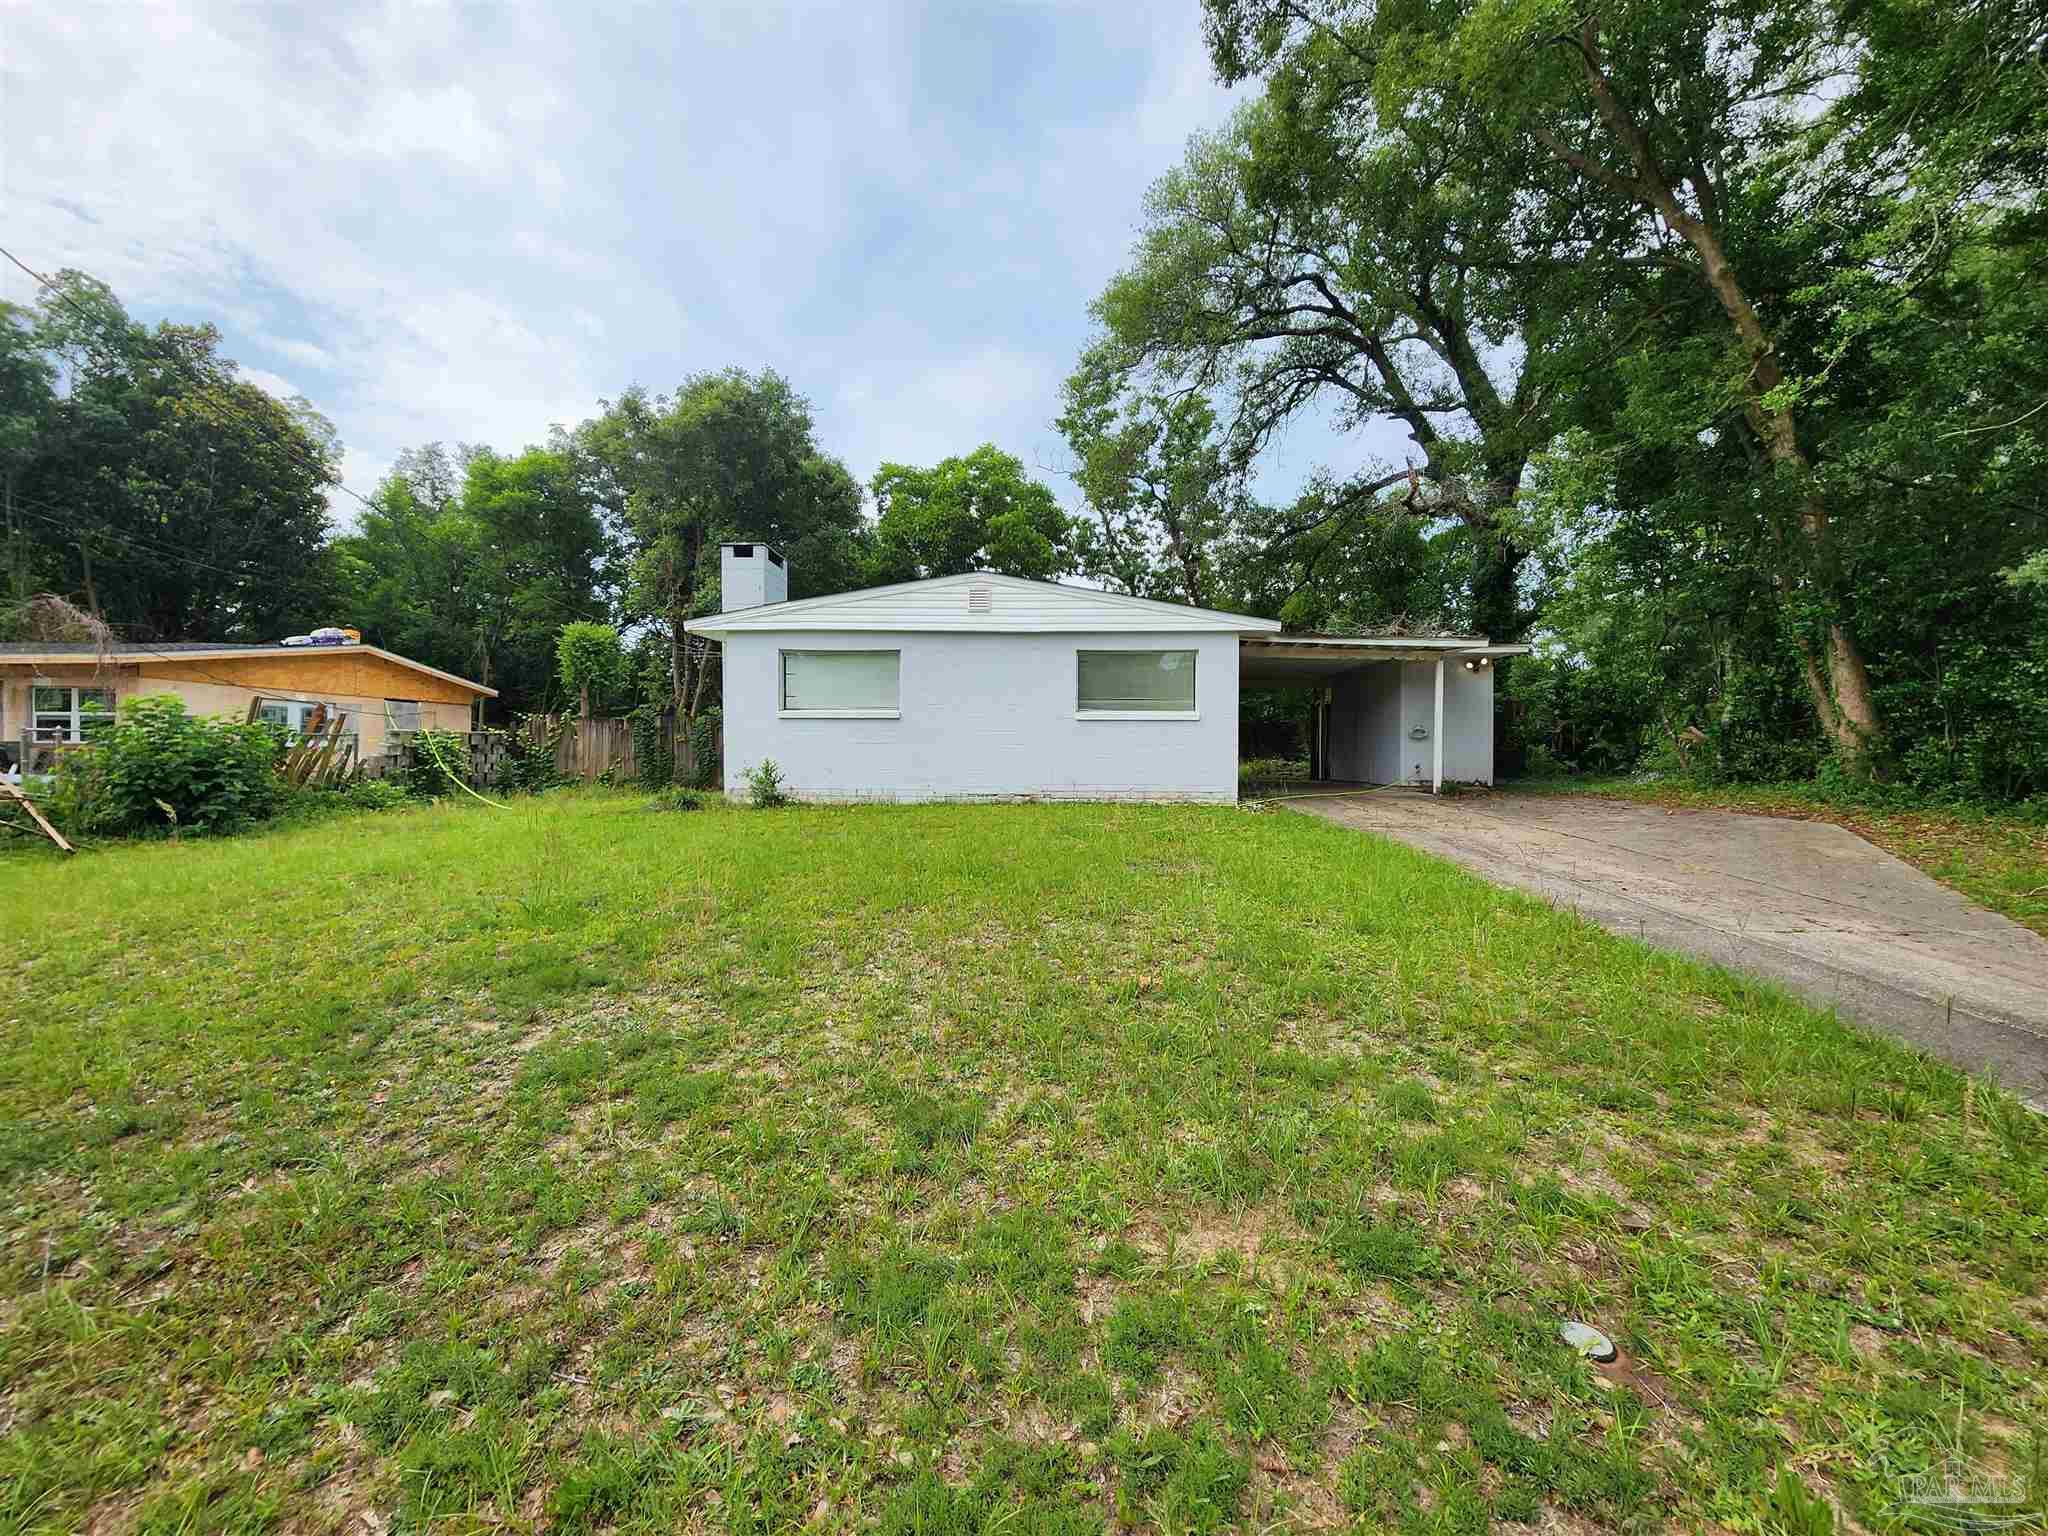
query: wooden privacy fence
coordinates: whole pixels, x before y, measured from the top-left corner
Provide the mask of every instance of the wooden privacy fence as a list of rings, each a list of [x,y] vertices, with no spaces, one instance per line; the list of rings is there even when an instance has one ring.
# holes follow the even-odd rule
[[[528,716],[522,724],[527,742],[539,748],[559,725],[564,725],[556,750],[556,767],[563,775],[595,782],[610,768],[615,779],[637,779],[641,773],[638,743],[631,718]],[[695,755],[687,734],[679,731],[674,716],[664,714],[659,723],[659,749],[672,757],[674,778],[680,782],[694,782],[696,771]],[[711,747],[714,766],[722,750],[722,738],[715,734]]]
[[[461,733],[468,750],[471,783],[481,788],[499,783],[505,778],[515,736],[528,751],[541,749],[560,727],[555,749],[555,770],[564,776],[595,783],[609,769],[615,781],[635,780],[640,776],[639,747],[630,718],[591,718],[528,715],[509,731],[482,731]],[[660,726],[660,744],[673,754],[675,780],[679,782],[695,782],[695,758],[687,736],[676,731],[674,719],[664,716]],[[383,771],[403,770],[417,749],[409,734],[392,736]],[[715,734],[711,747],[714,768],[722,750],[722,736]]]
[[[557,771],[569,777],[594,782],[610,768],[615,778],[638,778],[640,766],[631,720],[624,718],[571,718],[567,720],[558,740],[555,757]],[[521,729],[530,748],[539,748],[563,721],[555,716],[528,716]],[[664,740],[668,735],[664,721]]]

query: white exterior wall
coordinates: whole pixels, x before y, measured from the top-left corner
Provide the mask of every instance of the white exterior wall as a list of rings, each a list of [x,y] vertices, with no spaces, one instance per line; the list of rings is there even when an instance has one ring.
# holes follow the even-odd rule
[[[766,758],[778,764],[792,793],[807,799],[927,800],[1014,797],[1235,801],[1237,788],[1239,645],[1235,634],[1154,632],[1066,633],[755,631],[729,633],[723,641],[723,719],[727,791],[743,796],[746,773]],[[1076,719],[1078,650],[1195,650],[1198,719]],[[899,717],[892,719],[792,719],[780,717],[780,652],[784,650],[899,650]]]
[[[1331,778],[1372,783],[1432,783],[1433,757],[1435,662],[1375,663],[1333,680],[1328,769]],[[1462,658],[1448,657],[1444,662],[1444,743],[1443,778],[1448,782],[1493,783],[1493,668],[1467,671]]]
[[[1401,776],[1401,746],[1399,735],[1400,670],[1397,664],[1382,662],[1339,677],[1333,682],[1329,731],[1328,773],[1331,778],[1378,784],[1392,782]]]
[[[1448,657],[1443,661],[1444,693],[1443,777],[1444,781],[1493,784],[1493,690],[1491,666],[1468,672],[1461,658]],[[1436,662],[1400,662],[1400,721],[1397,739],[1400,771],[1397,777],[1404,782],[1427,784],[1432,781],[1432,745]],[[1412,734],[1418,727],[1427,734],[1419,741]]]

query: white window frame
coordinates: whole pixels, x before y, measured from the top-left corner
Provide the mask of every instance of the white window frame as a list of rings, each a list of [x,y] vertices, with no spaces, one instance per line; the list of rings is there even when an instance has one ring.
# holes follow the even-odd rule
[[[339,738],[339,745],[355,743],[360,750],[360,718],[357,711],[331,700],[322,701],[262,695],[259,699],[258,717],[281,727],[290,743],[296,744],[306,739],[304,725],[314,710],[324,704],[330,717],[339,714],[347,714],[350,725]],[[275,718],[275,713],[282,713],[282,720]]]
[[[416,732],[424,728],[424,700],[388,699],[384,700],[387,732]],[[403,724],[399,712],[401,707],[411,712],[411,724]]]
[[[778,649],[777,682],[777,717],[783,719],[901,719],[901,648],[834,648],[798,647]],[[847,655],[888,656],[896,659],[899,704],[897,708],[793,709],[786,707],[788,658],[792,656],[843,656]]]
[[[1074,718],[1078,721],[1154,721],[1177,722],[1198,721],[1202,718],[1199,706],[1199,650],[1187,647],[1161,647],[1131,648],[1094,647],[1075,651],[1075,673],[1076,685]],[[1089,655],[1133,655],[1160,656],[1178,653],[1186,656],[1196,708],[1184,710],[1111,710],[1086,708],[1080,700],[1080,677],[1083,657]]]
[[[36,744],[47,745],[81,744],[84,740],[82,729],[84,718],[89,714],[95,722],[112,721],[117,700],[116,690],[111,687],[54,683],[38,683],[31,681],[28,700],[29,739]],[[68,695],[68,708],[59,710],[38,708],[36,693],[62,691]],[[87,693],[104,695],[108,708],[87,710],[81,707],[82,696]],[[44,719],[62,719],[66,724],[56,727],[45,727]],[[65,734],[55,736],[44,734],[50,729],[61,729]]]

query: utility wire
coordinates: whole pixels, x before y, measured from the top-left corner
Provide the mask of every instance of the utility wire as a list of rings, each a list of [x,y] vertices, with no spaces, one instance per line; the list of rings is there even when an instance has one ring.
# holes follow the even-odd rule
[[[246,681],[212,673],[196,660],[211,653],[165,649],[146,641],[121,640],[122,654],[146,656],[150,659],[177,662],[215,683],[238,688],[253,688]],[[176,553],[154,549],[118,535],[96,534],[147,555],[181,561],[230,576],[245,576],[250,573],[238,573]],[[336,704],[336,700],[254,688],[264,697],[284,702]],[[48,507],[46,503],[17,497],[17,508],[27,516],[62,527],[57,519],[26,510],[27,507]],[[257,641],[248,643],[247,649],[268,651],[274,648]],[[295,654],[299,648],[276,647],[282,654]],[[307,647],[325,653],[329,650],[347,648]]]
[[[226,418],[237,419],[269,436],[297,465],[374,512],[380,508],[341,481],[330,466],[306,455],[299,445],[272,432],[270,423],[234,407],[175,354],[158,352],[159,358],[179,368],[200,390],[205,403]],[[169,548],[147,544],[131,536],[97,528],[90,535],[153,558],[174,561],[245,582],[259,573],[249,570],[236,571]],[[155,650],[140,642],[122,642],[128,655],[143,654],[154,659],[177,662],[217,684],[250,689],[248,682],[212,673],[193,658],[207,653]],[[0,255],[88,323],[97,323],[97,318],[77,303],[59,283],[26,264],[10,250],[0,246]],[[35,499],[16,496],[12,503],[30,516],[66,532],[76,530],[75,517],[62,517],[63,509]],[[335,705],[335,700],[262,690],[251,690],[281,702]],[[146,330],[137,326],[138,336],[146,346],[151,340]],[[100,349],[103,362],[121,362]],[[226,423],[215,417],[209,423],[218,428]]]
[[[180,368],[193,383],[200,387],[209,406],[262,431],[302,468],[315,474],[322,483],[331,485],[373,512],[379,509],[376,504],[341,481],[335,468],[309,456],[295,443],[270,431],[271,424],[234,407],[214,393],[208,382],[202,379],[180,357],[170,353],[159,353],[162,360]],[[97,323],[98,318],[78,304],[60,284],[25,263],[10,250],[0,246],[0,255],[51,294],[73,312],[90,323]],[[143,343],[147,346],[152,341],[146,330],[138,325],[137,330]],[[217,427],[223,422],[214,419],[211,424]]]
[[[54,515],[64,510],[40,500],[16,496],[15,506],[23,515],[64,531],[77,533],[80,537],[122,545],[137,553],[210,571],[245,582],[261,574],[254,570],[233,570],[166,547],[147,544],[130,535],[99,528],[80,530],[75,520]],[[30,508],[43,508],[40,513]]]
[[[189,666],[211,681],[240,688],[251,687],[246,682],[212,673],[197,665],[192,659],[209,653],[159,649],[145,641],[123,640],[118,642],[131,654],[145,654],[154,659],[178,662]],[[150,547],[122,535],[95,533],[97,537],[124,544],[140,553],[169,560],[180,561],[222,574],[240,578],[248,576],[249,572],[236,572],[171,551]],[[27,498],[17,498],[16,506],[25,515],[59,527],[67,526],[56,519],[25,509],[35,507],[56,511],[49,504]],[[334,700],[265,691],[263,696],[289,702],[332,704]],[[246,648],[266,651],[273,648],[254,640]],[[298,648],[277,647],[285,654],[295,653]],[[309,647],[324,652],[331,648]]]

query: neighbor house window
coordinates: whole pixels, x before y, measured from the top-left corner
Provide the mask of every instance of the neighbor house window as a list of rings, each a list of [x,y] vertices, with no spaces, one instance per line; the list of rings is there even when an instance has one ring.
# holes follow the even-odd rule
[[[780,710],[782,714],[856,717],[893,717],[899,712],[899,651],[847,651],[782,651]]]
[[[45,743],[76,743],[90,739],[113,722],[114,695],[111,689],[44,686],[33,686],[31,691],[33,740]]]
[[[1078,714],[1109,717],[1174,715],[1191,716],[1196,712],[1196,652],[1189,650],[1133,650],[1099,651],[1078,651]]]
[[[388,729],[401,732],[416,732],[421,729],[421,702],[413,700],[398,700],[386,699]]]
[[[325,736],[337,715],[346,717],[343,734],[338,739],[338,746],[354,746],[358,740],[352,711],[332,702],[303,700],[284,700],[265,698],[258,703],[258,718],[281,728],[289,740],[296,742],[310,736]]]

